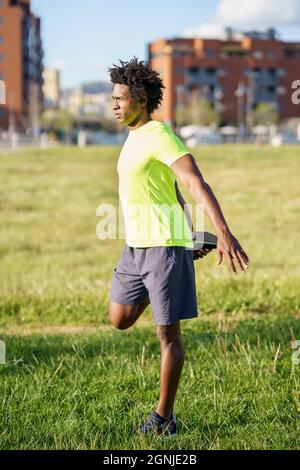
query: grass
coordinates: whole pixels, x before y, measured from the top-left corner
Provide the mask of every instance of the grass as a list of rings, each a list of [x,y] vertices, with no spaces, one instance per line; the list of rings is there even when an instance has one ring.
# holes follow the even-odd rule
[[[199,319],[182,322],[182,328],[187,356],[176,404],[180,433],[176,439],[158,438],[143,439],[132,436],[131,429],[152,410],[158,400],[159,368],[159,348],[150,307],[133,328],[124,332],[117,331],[108,325],[107,310],[112,271],[120,256],[124,240],[99,240],[96,236],[96,208],[102,202],[118,204],[116,167],[119,148],[109,147],[78,149],[70,148],[47,150],[33,149],[0,156],[0,262],[0,338],[6,342],[8,364],[0,366],[0,449],[13,449],[294,449],[299,447],[299,367],[292,364],[291,341],[300,337],[300,281],[298,240],[299,228],[300,194],[298,179],[299,149],[292,146],[277,149],[230,145],[199,148],[193,153],[205,178],[213,188],[231,228],[251,259],[248,274],[233,278],[226,263],[216,267],[216,253],[196,262]],[[206,220],[205,230],[212,230],[211,224]],[[184,190],[187,201],[192,201]]]

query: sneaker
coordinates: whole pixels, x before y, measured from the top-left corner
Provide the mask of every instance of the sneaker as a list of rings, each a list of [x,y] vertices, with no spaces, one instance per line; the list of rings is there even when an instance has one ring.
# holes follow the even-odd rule
[[[176,436],[176,417],[172,412],[171,420],[163,418],[154,411],[151,414],[144,424],[140,427],[139,432],[145,434],[153,433],[157,435],[166,434],[164,435]]]

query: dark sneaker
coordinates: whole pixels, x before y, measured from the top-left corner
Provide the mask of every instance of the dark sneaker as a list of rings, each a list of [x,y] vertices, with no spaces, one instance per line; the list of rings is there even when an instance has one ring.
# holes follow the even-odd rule
[[[153,433],[157,435],[165,434],[167,437],[168,435],[175,436],[176,434],[176,416],[172,413],[171,421],[160,416],[156,412],[152,412],[148,419],[146,421],[139,429],[139,433],[148,434]]]

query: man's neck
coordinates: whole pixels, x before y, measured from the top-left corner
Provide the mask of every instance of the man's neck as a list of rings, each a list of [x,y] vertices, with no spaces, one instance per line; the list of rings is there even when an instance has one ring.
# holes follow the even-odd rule
[[[150,115],[147,115],[140,118],[139,118],[129,125],[128,124],[128,128],[130,131],[135,130],[144,125],[150,121],[152,120]]]

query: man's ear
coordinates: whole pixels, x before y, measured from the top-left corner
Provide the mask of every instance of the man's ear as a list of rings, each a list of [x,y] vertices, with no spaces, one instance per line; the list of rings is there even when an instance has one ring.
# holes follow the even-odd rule
[[[139,102],[145,106],[147,106],[148,101],[148,97],[144,95],[143,97],[139,99]]]

